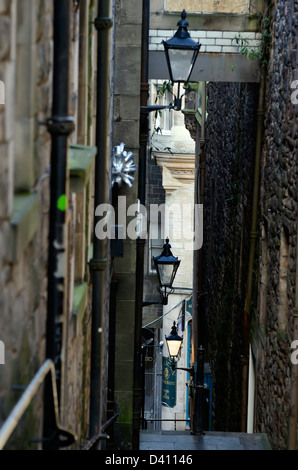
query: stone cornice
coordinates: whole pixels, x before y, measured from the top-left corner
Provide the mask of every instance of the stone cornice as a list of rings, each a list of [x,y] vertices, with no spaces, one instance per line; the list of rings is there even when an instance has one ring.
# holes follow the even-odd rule
[[[184,184],[188,184],[194,182],[195,166],[195,154],[173,154],[157,153],[153,152],[153,155],[156,159],[158,165],[162,168],[163,172],[163,186],[166,191],[171,192],[176,189],[180,187]]]

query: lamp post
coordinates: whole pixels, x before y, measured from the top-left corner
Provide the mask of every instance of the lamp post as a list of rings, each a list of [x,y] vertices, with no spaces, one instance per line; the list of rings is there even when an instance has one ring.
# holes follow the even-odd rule
[[[159,286],[157,288],[161,295],[163,305],[168,305],[168,295],[174,291],[172,287],[176,274],[177,270],[180,264],[180,260],[178,258],[174,257],[171,251],[171,247],[168,237],[165,244],[164,244],[162,253],[158,257],[153,257],[155,268],[157,272],[159,282]]]

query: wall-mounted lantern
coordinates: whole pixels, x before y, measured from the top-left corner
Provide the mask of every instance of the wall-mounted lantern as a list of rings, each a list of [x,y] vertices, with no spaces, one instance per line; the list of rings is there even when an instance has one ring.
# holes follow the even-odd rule
[[[180,98],[180,84],[186,84],[189,82],[201,45],[198,41],[198,43],[191,39],[190,35],[187,28],[190,25],[186,19],[186,13],[184,9],[181,15],[181,20],[177,23],[178,29],[174,36],[167,41],[163,41],[171,83],[178,83],[178,95],[175,99],[174,109],[181,110],[181,101],[183,94]]]
[[[145,113],[165,109],[173,109],[179,111],[181,110],[182,97],[188,92],[190,91],[190,87],[187,87],[199,52],[202,44],[191,39],[188,29],[189,24],[186,18],[186,12],[184,9],[181,14],[181,20],[177,23],[178,29],[173,37],[167,41],[162,41],[164,47],[171,84],[178,83],[178,89],[177,98],[174,94],[174,104],[166,106],[160,105],[141,106],[141,111]],[[180,84],[185,84],[186,92],[180,96]]]
[[[159,283],[158,289],[161,295],[163,305],[168,305],[168,295],[173,292],[173,282],[175,278],[177,270],[180,264],[180,260],[178,258],[174,257],[171,251],[171,247],[168,237],[165,244],[164,244],[162,253],[158,257],[153,257],[155,268],[157,272]]]
[[[177,359],[179,355],[183,340],[183,337],[179,336],[177,332],[176,322],[174,320],[171,332],[168,336],[165,337],[169,353],[170,358],[173,360]]]

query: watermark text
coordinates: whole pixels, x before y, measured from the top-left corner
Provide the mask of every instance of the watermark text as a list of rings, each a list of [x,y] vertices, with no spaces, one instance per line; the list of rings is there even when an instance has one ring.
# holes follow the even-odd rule
[[[292,364],[297,365],[298,363],[298,340],[294,340],[291,344],[291,349],[295,349],[294,350],[291,355],[291,360]]]
[[[168,236],[170,240],[183,241],[183,245],[186,250],[197,250],[201,248],[203,243],[203,205],[190,203],[166,205],[168,204],[151,204],[148,211],[141,203],[133,204],[127,207],[125,196],[119,196],[117,207],[117,221],[115,209],[111,204],[101,204],[95,208],[95,216],[100,218],[95,227],[95,234],[98,239],[124,239],[128,238],[135,241],[138,238],[155,240],[159,239],[164,241]],[[118,231],[116,236],[116,226]]]
[[[0,340],[0,365],[4,365],[5,363],[5,347],[4,342]]]
[[[298,80],[296,80],[291,83],[291,89],[292,89],[296,90],[292,92],[291,96],[291,100],[292,104],[298,104]]]
[[[5,87],[4,82],[0,80],[0,105],[6,104],[5,103]]]

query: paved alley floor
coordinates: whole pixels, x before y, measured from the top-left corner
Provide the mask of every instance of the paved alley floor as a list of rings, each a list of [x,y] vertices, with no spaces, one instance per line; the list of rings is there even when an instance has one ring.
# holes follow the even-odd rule
[[[202,436],[197,436],[193,435],[188,431],[141,431],[140,436],[140,450],[165,450],[169,451],[178,450],[271,450],[266,434],[229,433],[219,432],[207,432]]]

